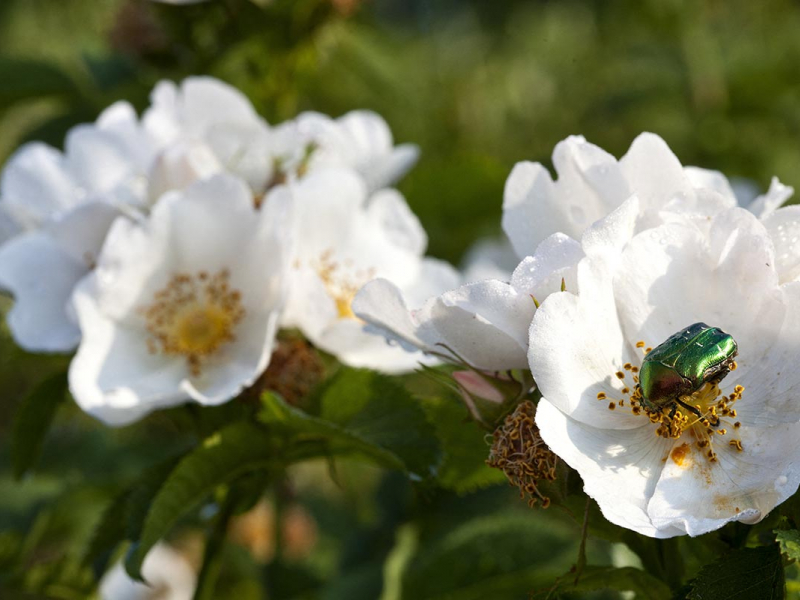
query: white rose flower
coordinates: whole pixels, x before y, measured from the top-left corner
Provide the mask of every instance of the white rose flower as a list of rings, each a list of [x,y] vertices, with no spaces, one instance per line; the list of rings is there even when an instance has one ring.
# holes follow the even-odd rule
[[[179,189],[187,183],[180,173],[189,174],[189,178],[206,176],[214,172],[230,172],[244,179],[256,196],[262,195],[275,175],[275,166],[285,143],[281,135],[273,132],[264,119],[259,116],[246,96],[235,88],[218,79],[204,76],[186,78],[179,86],[170,81],[163,81],[156,85],[151,95],[151,106],[145,111],[142,120],[145,129],[159,147],[168,150],[168,154],[160,156],[156,169],[163,171],[150,182],[150,197],[154,200],[169,189]],[[301,140],[296,137],[296,152],[300,152]]]
[[[653,133],[643,133],[635,139],[627,153],[619,161],[599,147],[589,143],[581,136],[572,136],[557,144],[552,157],[558,178],[555,182],[546,168],[539,163],[521,162],[516,165],[506,182],[504,197],[503,227],[519,256],[523,257],[532,254],[539,243],[553,232],[560,231],[578,240],[587,227],[606,216],[634,194],[639,198],[640,212],[637,224],[637,232],[676,218],[694,218],[700,221],[738,204],[737,199],[726,177],[719,172],[693,167],[684,167],[662,139]],[[747,209],[765,220],[791,195],[793,190],[774,179],[768,193],[748,202]]]
[[[732,521],[756,522],[798,489],[800,466],[792,449],[800,432],[799,373],[794,367],[800,335],[800,283],[780,284],[770,235],[754,215],[740,208],[723,210],[704,228],[688,222],[670,223],[634,235],[640,208],[635,196],[593,229],[606,232],[606,241],[590,249],[583,238],[585,257],[578,265],[577,294],[571,291],[551,295],[535,313],[530,331],[529,365],[542,395],[535,419],[546,444],[582,476],[587,494],[594,498],[609,521],[649,536],[664,538],[683,534],[700,535]],[[644,354],[687,326],[700,322],[723,329],[738,342],[737,368],[715,385],[709,382],[692,395],[681,397],[693,410],[667,403],[661,413],[644,410],[637,384]]]
[[[68,311],[68,299],[76,283],[92,268],[111,221],[121,213],[140,210],[144,197],[144,173],[152,156],[152,149],[137,123],[135,112],[127,103],[117,103],[102,113],[96,123],[73,128],[66,137],[64,154],[42,143],[30,143],[19,149],[7,163],[0,181],[0,207],[4,216],[4,230],[18,233],[0,248],[0,286],[14,295],[16,303],[8,315],[8,324],[18,344],[29,351],[69,351],[77,345],[79,338],[78,328]]]
[[[502,371],[527,367],[528,331],[538,302],[564,286],[568,289],[575,289],[577,264],[583,256],[581,245],[564,234],[554,234],[540,244],[534,255],[523,260],[514,271],[509,282],[490,280],[470,283],[432,298],[423,304],[410,299],[407,304],[402,290],[391,282],[381,279],[369,283],[358,293],[352,308],[357,316],[370,324],[371,330],[411,351],[421,351],[453,360],[482,371]]]
[[[147,584],[135,581],[128,576],[122,563],[117,563],[101,580],[99,588],[99,596],[101,600],[192,600],[195,591],[197,575],[183,556],[166,544],[158,543],[148,553],[142,567],[142,575]]]
[[[315,112],[302,113],[296,120],[298,132],[309,143],[313,144],[313,151],[310,160],[309,169],[329,167],[349,167],[357,170],[366,181],[371,192],[392,185],[405,175],[418,160],[419,148],[411,143],[395,146],[390,128],[380,115],[366,110],[352,111],[337,119]]]
[[[223,174],[195,184],[183,192],[167,193],[144,224],[118,218],[108,235],[96,268],[77,286],[73,300],[82,335],[81,344],[69,370],[70,390],[83,410],[114,426],[129,423],[156,409],[178,404],[190,399],[208,406],[228,401],[256,379],[268,364],[283,301],[288,261],[290,220],[280,197],[257,210],[250,192],[242,181]]]
[[[294,234],[297,243],[291,269],[291,289],[283,324],[290,327],[297,327],[314,343],[347,364],[393,372],[412,370],[420,357],[410,355],[363,331],[363,323],[353,313],[351,302],[362,285],[378,276],[389,279],[413,301],[421,303],[427,298],[457,284],[459,274],[447,264],[423,256],[427,242],[424,231],[400,194],[388,188],[369,197],[365,182],[353,171],[341,169],[325,169],[310,173],[300,181],[274,189],[265,200],[267,205],[281,197],[292,204],[295,223]]]

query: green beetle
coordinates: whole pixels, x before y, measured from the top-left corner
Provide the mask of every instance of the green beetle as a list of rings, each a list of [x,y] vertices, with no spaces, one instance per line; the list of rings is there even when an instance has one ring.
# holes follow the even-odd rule
[[[718,328],[709,326],[704,323],[695,323],[674,334],[647,354],[644,359],[639,374],[639,385],[643,407],[649,411],[654,412],[672,405],[672,417],[679,404],[699,417],[703,416],[697,409],[680,400],[680,397],[691,394],[707,383],[720,382],[734,367],[734,359],[738,352],[738,346],[733,337]]]

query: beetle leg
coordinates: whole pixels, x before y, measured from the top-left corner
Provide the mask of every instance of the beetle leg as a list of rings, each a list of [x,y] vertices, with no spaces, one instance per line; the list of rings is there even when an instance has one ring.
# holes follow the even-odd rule
[[[683,407],[695,415],[699,418],[703,419],[703,414],[696,408],[676,398],[675,402]]]
[[[673,419],[676,413],[678,407],[678,403],[673,403],[672,408],[668,416],[670,420],[674,420]]]

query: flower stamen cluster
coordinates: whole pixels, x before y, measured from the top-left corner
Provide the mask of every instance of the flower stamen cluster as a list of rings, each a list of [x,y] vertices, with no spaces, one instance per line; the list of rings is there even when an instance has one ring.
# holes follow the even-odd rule
[[[178,274],[173,276],[165,287],[157,292],[152,303],[141,310],[146,322],[146,328],[151,337],[148,341],[148,350],[152,355],[159,352],[169,355],[182,355],[186,357],[192,374],[196,376],[200,374],[203,360],[217,351],[222,346],[235,340],[235,329],[245,315],[240,292],[230,287],[230,273],[226,268],[214,274],[203,271],[196,274]]]
[[[538,501],[544,509],[550,505],[550,499],[541,492],[538,486],[540,481],[555,481],[556,474],[557,457],[542,440],[537,426],[534,421],[535,407],[531,401],[523,401],[493,433],[493,442],[487,462],[489,466],[503,471],[511,484],[519,488],[521,499],[529,498],[528,503],[532,508]]]
[[[322,253],[313,265],[329,296],[334,300],[339,318],[344,319],[353,319],[357,318],[351,307],[352,302],[360,288],[367,282],[375,278],[376,273],[374,268],[360,270],[350,273],[345,271],[353,266],[351,261],[337,262],[332,249],[328,249]]]

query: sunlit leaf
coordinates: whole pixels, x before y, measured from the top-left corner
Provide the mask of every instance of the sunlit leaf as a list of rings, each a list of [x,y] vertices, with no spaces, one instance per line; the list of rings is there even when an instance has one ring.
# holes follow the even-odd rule
[[[793,560],[800,560],[800,531],[796,530],[780,530],[775,532],[776,534],[776,539],[780,546],[781,552],[789,558]]]

